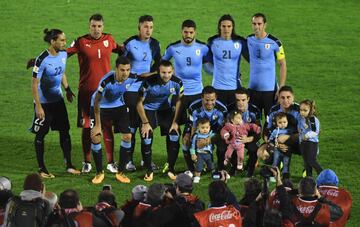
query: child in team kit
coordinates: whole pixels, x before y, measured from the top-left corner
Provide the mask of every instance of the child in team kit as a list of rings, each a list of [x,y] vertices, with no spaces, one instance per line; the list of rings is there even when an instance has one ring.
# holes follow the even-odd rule
[[[204,166],[204,162],[206,163],[207,167],[207,169],[211,171],[214,168],[212,160],[213,146],[214,145],[210,144],[200,149],[196,147],[197,140],[200,139],[205,139],[213,136],[214,135],[212,131],[211,130],[210,121],[206,118],[200,118],[197,122],[197,130],[193,136],[192,141],[190,152],[191,156],[191,158],[196,164],[195,170],[194,183],[199,183],[200,179],[201,171],[202,171]]]
[[[225,155],[224,163],[225,167],[229,162],[234,151],[236,149],[237,157],[237,170],[243,170],[244,150],[245,146],[243,142],[241,142],[242,138],[247,135],[251,130],[257,134],[261,134],[261,128],[257,125],[253,123],[247,123],[243,121],[241,112],[234,112],[230,113],[230,117],[229,122],[225,123],[225,125],[222,129],[220,134],[225,141],[228,145]]]
[[[317,161],[318,145],[319,140],[318,137],[320,128],[320,124],[318,119],[315,115],[315,102],[310,100],[303,100],[300,104],[300,117],[298,120],[298,125],[299,137],[300,149],[304,162],[304,167],[306,171],[306,176],[312,176],[312,167],[316,170],[318,175],[323,170]]]
[[[285,112],[280,112],[275,116],[275,120],[276,128],[272,131],[270,136],[267,142],[268,143],[268,147],[267,151],[274,154],[272,166],[277,167],[282,159],[283,165],[282,173],[284,178],[289,178],[289,173],[290,169],[289,167],[291,155],[291,152],[287,150],[283,150],[279,149],[278,144],[278,137],[281,136],[289,136],[293,133],[292,130],[288,129],[287,130],[288,122],[287,116]]]

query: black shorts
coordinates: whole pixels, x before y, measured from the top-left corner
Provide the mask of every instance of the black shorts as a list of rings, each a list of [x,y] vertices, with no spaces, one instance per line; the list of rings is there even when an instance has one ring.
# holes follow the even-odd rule
[[[129,113],[130,127],[132,128],[136,128],[140,126],[140,118],[137,111],[137,102],[139,97],[138,92],[131,92],[127,91],[124,95],[124,100],[126,105],[129,109]]]
[[[201,94],[197,94],[195,95],[183,95],[181,98],[181,106],[179,112],[180,113],[179,118],[177,122],[180,126],[181,125],[185,124],[188,120],[188,111],[187,111],[192,102],[197,101],[195,100],[201,99]]]
[[[235,90],[222,90],[216,89],[217,99],[219,101],[227,107],[234,103],[235,103]]]
[[[272,91],[257,91],[249,89],[250,99],[250,103],[258,107],[262,114],[263,109],[264,111],[265,120],[268,114],[272,106],[276,104],[277,100],[275,98],[276,90]]]
[[[128,109],[125,105],[123,106],[112,108],[101,108],[100,111],[100,119],[102,123],[102,127],[104,125],[103,122],[107,121],[111,121],[114,128],[114,133],[131,133],[130,128],[129,111]],[[93,128],[95,124],[95,120],[94,109],[95,108],[91,107],[90,118],[90,128]]]
[[[70,127],[67,110],[63,99],[60,100],[60,101],[52,103],[41,104],[45,114],[45,118],[44,119],[40,119],[36,117],[35,108],[35,104],[34,107],[34,116],[32,126],[30,129],[31,132],[36,134],[38,133],[47,134],[49,130],[50,127],[54,132],[54,130],[59,131],[67,131],[71,128]]]
[[[165,110],[156,110],[158,111],[152,110],[145,110],[145,113],[147,117],[152,128],[154,129],[158,126],[160,126],[161,137],[162,136],[169,134],[169,130],[172,124],[173,119],[174,115],[172,109],[167,109]]]

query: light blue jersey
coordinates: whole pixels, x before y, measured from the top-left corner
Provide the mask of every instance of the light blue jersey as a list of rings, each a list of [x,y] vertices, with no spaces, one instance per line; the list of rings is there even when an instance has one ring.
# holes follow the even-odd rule
[[[265,38],[261,39],[256,38],[254,34],[247,37],[247,44],[249,53],[250,71],[249,89],[257,91],[274,91],[277,85],[276,82],[276,60],[279,60],[285,57],[282,45],[280,41],[275,37],[269,34],[267,34]]]
[[[125,105],[124,100],[124,93],[129,89],[131,85],[137,81],[136,76],[132,74],[124,81],[120,83],[116,79],[115,71],[110,71],[109,73],[105,74],[103,78],[100,80],[99,85],[97,91],[93,93],[91,100],[91,106],[93,107],[94,105],[95,97],[97,93],[101,94],[102,98],[100,102],[100,108],[112,108],[119,107]]]
[[[180,41],[170,44],[167,48],[163,57],[161,57],[165,60],[169,60],[174,57],[174,63],[175,75],[180,78],[183,82],[184,86],[184,95],[193,95],[200,94],[203,88],[202,79],[202,65],[204,60],[208,53],[209,49],[205,43],[196,40],[190,45],[184,44]]]
[[[241,55],[244,54],[244,49],[246,49],[246,40],[240,36],[236,36],[236,37],[229,40],[223,39],[218,35],[209,38],[208,45],[210,49],[209,54],[209,59],[213,64],[213,78],[212,85],[215,89],[222,90],[235,90],[241,86],[241,78],[240,67]]]
[[[213,152],[213,146],[211,143],[201,148],[202,149],[197,148],[196,144],[198,139],[205,139],[210,138],[215,135],[214,134],[211,130],[208,134],[202,134],[197,130],[193,136],[191,146],[190,152],[192,155],[198,153],[208,153],[212,154]]]
[[[136,35],[131,37],[124,42],[125,50],[123,55],[130,59],[131,63],[131,73],[136,75],[140,75],[144,73],[147,73],[156,71],[158,67],[160,59],[161,59],[160,46],[159,42],[156,39],[152,38],[146,41],[139,40],[139,36]],[[138,81],[132,85],[128,90],[132,92],[136,92],[140,89],[141,81]]]
[[[34,67],[33,68],[33,77],[39,79],[39,84],[38,88],[40,103],[53,103],[58,101],[63,98],[61,87],[61,83],[63,75],[65,71],[66,65],[67,55],[66,51],[59,51],[56,56],[51,55],[48,50],[45,50],[36,58]]]
[[[298,120],[299,141],[300,143],[303,141],[319,142],[319,138],[318,137],[320,130],[320,123],[317,117],[314,116],[307,119],[300,117]]]

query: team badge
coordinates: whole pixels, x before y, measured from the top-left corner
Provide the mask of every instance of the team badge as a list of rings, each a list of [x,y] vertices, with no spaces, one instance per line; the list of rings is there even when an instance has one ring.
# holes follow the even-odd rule
[[[199,55],[200,57],[201,51],[200,49],[196,49],[195,53],[198,57]]]
[[[265,49],[269,49],[270,48],[270,44],[265,44]]]
[[[99,92],[103,92],[104,88],[101,86],[99,86],[98,89]]]
[[[126,87],[126,91],[130,86],[130,84],[128,84],[124,87]]]
[[[104,40],[103,43],[106,48],[107,46],[108,48],[109,44],[108,40]]]
[[[170,93],[174,93],[175,92],[175,88],[170,88]]]
[[[234,42],[234,47],[235,49],[239,49],[240,45],[237,41],[235,44]]]
[[[61,60],[63,64],[66,64],[66,58],[62,58]]]
[[[247,119],[248,124],[249,123],[251,123],[251,118],[249,116]]]
[[[219,117],[217,115],[213,115],[212,118],[214,120],[215,120]]]

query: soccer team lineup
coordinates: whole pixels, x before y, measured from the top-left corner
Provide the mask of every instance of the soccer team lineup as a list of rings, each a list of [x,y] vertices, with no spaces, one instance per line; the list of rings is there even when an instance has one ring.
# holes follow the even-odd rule
[[[154,177],[154,170],[159,168],[152,160],[153,129],[160,127],[161,136],[166,136],[167,161],[162,170],[172,180],[176,180],[175,161],[185,161],[188,173],[192,175],[195,183],[199,183],[202,170],[213,171],[228,169],[232,176],[238,171],[245,171],[247,177],[253,176],[255,167],[261,159],[267,164],[281,167],[283,178],[290,178],[290,161],[292,154],[302,155],[304,162],[304,175],[311,176],[314,168],[318,175],[323,169],[317,161],[319,122],[315,113],[315,101],[303,100],[300,105],[294,102],[294,92],[291,86],[286,85],[286,63],[284,49],[279,39],[266,32],[266,16],[261,13],[253,15],[252,24],[253,34],[243,38],[234,32],[234,21],[231,15],[225,14],[218,20],[218,34],[211,37],[204,43],[196,39],[196,23],[189,19],[182,22],[182,39],[168,45],[163,56],[161,56],[159,41],[152,37],[153,19],[149,14],[139,17],[138,34],[128,38],[122,45],[117,44],[111,35],[103,32],[104,22],[102,14],[93,14],[89,20],[89,34],[77,38],[67,49],[65,33],[59,29],[45,29],[44,41],[49,42],[49,48],[41,53],[29,66],[33,66],[32,92],[34,99],[35,115],[31,130],[35,133],[35,147],[39,173],[44,178],[52,178],[56,177],[46,168],[44,160],[44,139],[49,130],[58,130],[60,134],[60,143],[66,163],[66,171],[71,174],[89,173],[95,166],[96,173],[92,181],[93,185],[103,183],[104,176],[102,149],[106,152],[107,170],[115,174],[116,179],[122,183],[130,183],[130,179],[125,175],[125,171],[136,171],[133,156],[135,148],[135,132],[140,131],[142,164],[145,168],[144,181],[152,181]],[[77,53],[80,71],[79,90],[77,95],[78,103],[78,126],[82,128],[82,145],[84,160],[81,171],[77,170],[71,162],[71,142],[68,116],[62,93],[61,86],[65,91],[65,98],[71,103],[75,96],[68,84],[65,72],[67,58]],[[241,56],[251,65],[248,89],[241,86],[240,67]],[[120,150],[118,163],[114,159],[114,133],[121,133]],[[213,76],[212,85],[204,87],[202,83],[202,70]],[[112,53],[119,55],[115,63],[115,70],[111,70],[110,58]],[[276,79],[276,66],[279,66],[279,80]],[[180,149],[184,157],[178,159]],[[247,163],[244,153],[246,149],[248,153]],[[262,126],[261,118],[265,119]]]
[[[29,174],[24,180],[24,190],[20,195],[21,201],[30,190],[45,192],[44,185],[62,177],[79,179],[76,183],[94,186],[104,185],[97,204],[91,209],[82,207],[77,189],[67,189],[60,194],[59,200],[40,226],[56,226],[73,213],[70,221],[80,226],[89,226],[82,223],[84,211],[92,213],[91,226],[236,226],[302,226],[310,223],[325,226],[344,226],[349,219],[352,202],[350,193],[339,187],[339,180],[335,172],[321,160],[319,145],[320,123],[315,99],[305,99],[295,102],[296,90],[287,82],[286,43],[267,31],[268,19],[264,13],[254,13],[251,18],[252,35],[241,36],[235,32],[235,20],[231,14],[221,15],[217,22],[217,31],[204,42],[197,39],[197,25],[194,20],[185,18],[179,26],[181,33],[180,39],[165,45],[153,37],[154,19],[151,15],[142,15],[137,19],[138,33],[120,42],[104,30],[105,19],[101,13],[90,15],[88,20],[89,32],[79,37],[69,45],[65,31],[58,27],[44,28],[42,38],[48,48],[40,51],[36,58],[28,59],[27,68],[32,70],[31,89],[34,111],[30,131],[34,137],[32,150],[38,168],[36,174]],[[45,144],[47,134],[59,133],[59,148],[65,161],[65,174],[54,171],[45,159],[48,148]],[[77,103],[77,125],[81,140],[82,166],[71,159],[74,153],[70,128],[73,115],[68,114],[66,102]],[[115,201],[115,193],[107,183],[107,178],[112,178],[114,183],[121,186],[131,185],[131,199],[119,209]],[[69,84],[66,72],[68,58],[76,58],[79,70],[78,93],[74,93]],[[9,199],[0,226],[12,226],[16,223],[29,223],[24,219],[17,222],[10,208],[20,201]],[[239,201],[227,185],[229,181],[244,180],[244,197]],[[194,188],[209,183],[208,188],[209,208],[193,192]],[[0,192],[9,179],[0,177]],[[160,152],[166,156],[161,164],[156,157]],[[249,65],[249,72],[245,74],[241,68],[241,64]],[[211,78],[211,86],[203,81],[205,76]],[[269,190],[270,181],[276,185],[273,191]],[[104,207],[113,209],[107,213],[102,212]],[[153,147],[161,140],[160,150]],[[164,177],[171,184],[162,184]],[[101,220],[98,215],[107,217],[107,221]],[[142,179],[135,177],[134,173],[140,174]],[[246,86],[243,77],[248,78]],[[109,221],[111,225],[100,224]],[[39,182],[39,190],[34,186]],[[263,186],[258,179],[264,180]],[[78,175],[91,176],[85,178]]]

